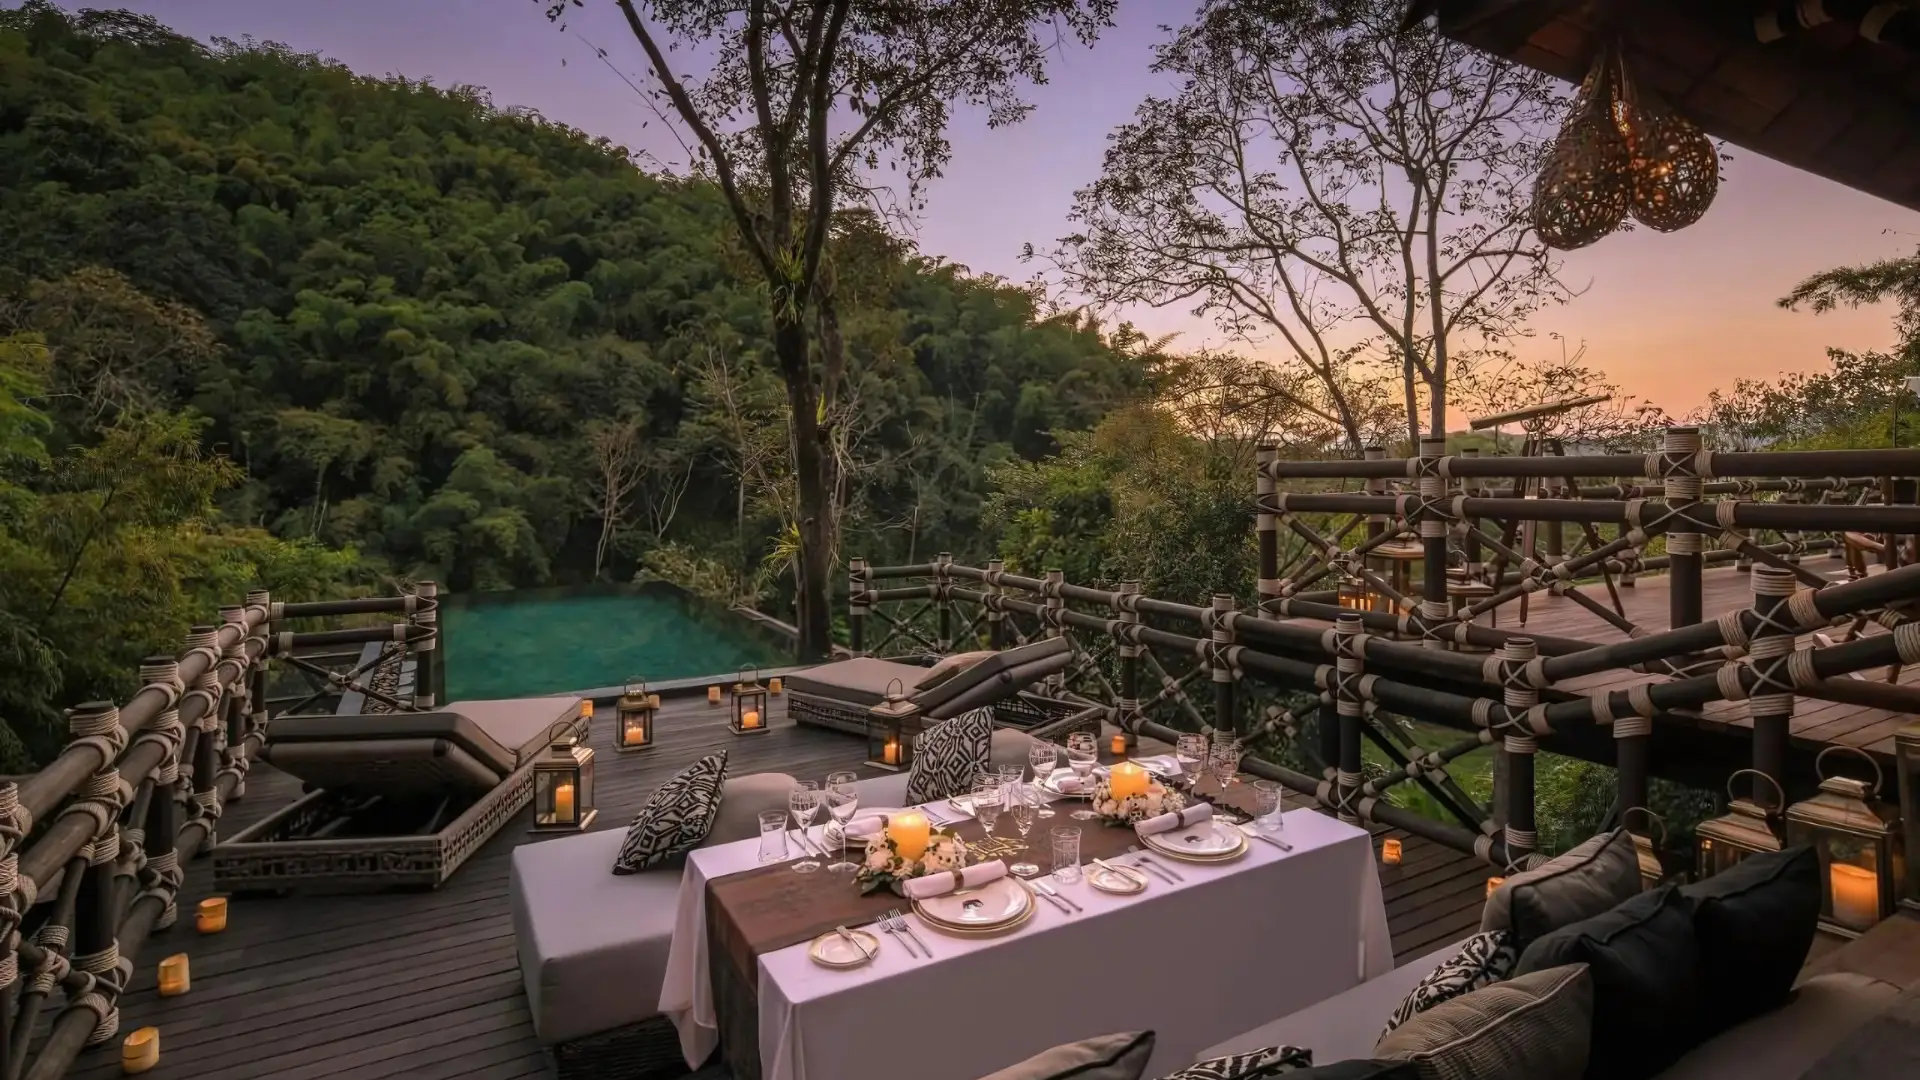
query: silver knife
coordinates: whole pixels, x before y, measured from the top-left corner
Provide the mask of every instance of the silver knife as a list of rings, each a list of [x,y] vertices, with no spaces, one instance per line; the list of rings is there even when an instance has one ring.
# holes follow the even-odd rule
[[[1076,901],[1055,889],[1049,884],[1035,880],[1034,885],[1044,893],[1058,899],[1071,906],[1074,911],[1083,912],[1084,910]]]
[[[1070,910],[1062,903],[1060,898],[1042,890],[1033,882],[1024,882],[1034,894],[1046,900],[1056,909],[1070,914]]]
[[[844,926],[835,926],[837,934],[855,948],[858,953],[865,959],[871,959],[871,955],[860,941]]]
[[[1293,852],[1293,846],[1287,842],[1255,830],[1253,826],[1246,824],[1242,824],[1236,827],[1244,835],[1250,838],[1263,841],[1285,852]]]
[[[1144,873],[1139,871],[1134,867],[1123,864],[1111,864],[1101,859],[1093,859],[1093,864],[1098,867],[1107,870],[1127,879],[1140,881],[1143,885],[1150,883],[1150,878]]]

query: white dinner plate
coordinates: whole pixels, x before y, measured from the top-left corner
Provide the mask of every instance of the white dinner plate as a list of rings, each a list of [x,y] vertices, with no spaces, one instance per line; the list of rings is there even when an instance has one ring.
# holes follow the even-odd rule
[[[1201,859],[1220,859],[1232,856],[1245,849],[1248,839],[1236,829],[1212,819],[1187,828],[1171,830],[1141,838],[1149,848],[1171,856]]]
[[[1015,879],[1003,877],[979,887],[914,901],[916,912],[928,920],[958,929],[985,929],[1009,924],[1025,916],[1033,903],[1031,893]]]
[[[1039,786],[1048,793],[1062,798],[1091,798],[1091,787],[1097,785],[1099,778],[1097,774],[1089,776],[1087,782],[1089,790],[1077,793],[1063,791],[1058,786],[1058,781],[1063,778],[1072,778],[1075,774],[1071,768],[1057,768],[1043,780],[1039,782]]]
[[[858,967],[870,961],[880,948],[881,943],[875,935],[862,930],[850,930],[849,934],[858,944],[849,941],[837,932],[823,934],[814,940],[809,951],[809,957],[822,966],[839,969]]]

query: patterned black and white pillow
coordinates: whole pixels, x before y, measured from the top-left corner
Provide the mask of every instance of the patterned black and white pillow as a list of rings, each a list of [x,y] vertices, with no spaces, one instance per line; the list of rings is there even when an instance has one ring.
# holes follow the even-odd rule
[[[1439,1004],[1509,978],[1516,968],[1519,956],[1510,931],[1495,930],[1477,934],[1467,939],[1459,953],[1444,962],[1415,987],[1392,1015],[1382,1033],[1383,1037],[1421,1012]]]
[[[641,872],[697,847],[711,831],[718,816],[727,766],[726,751],[701,759],[665,782],[650,796],[633,819],[612,870],[616,876]]]
[[[1167,1076],[1161,1080],[1255,1080],[1313,1068],[1311,1050],[1286,1046],[1275,1046],[1201,1061]]]
[[[994,714],[987,708],[980,708],[962,714],[932,727],[917,737],[904,800],[909,806],[968,793],[979,771],[989,766]]]

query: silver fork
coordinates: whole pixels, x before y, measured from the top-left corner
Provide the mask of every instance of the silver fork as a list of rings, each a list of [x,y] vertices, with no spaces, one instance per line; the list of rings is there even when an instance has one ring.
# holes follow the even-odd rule
[[[911,926],[904,918],[900,909],[890,909],[889,916],[900,931],[904,933],[914,941],[926,955],[927,959],[932,959],[933,955],[931,950],[917,934]]]
[[[1183,877],[1174,871],[1162,867],[1148,859],[1143,849],[1138,845],[1129,846],[1128,854],[1134,856],[1136,864],[1142,868],[1153,872],[1165,879],[1176,882],[1183,881]]]
[[[901,944],[903,950],[913,957],[918,955],[913,948],[896,929],[891,920],[887,916],[882,916],[874,922],[880,929]]]

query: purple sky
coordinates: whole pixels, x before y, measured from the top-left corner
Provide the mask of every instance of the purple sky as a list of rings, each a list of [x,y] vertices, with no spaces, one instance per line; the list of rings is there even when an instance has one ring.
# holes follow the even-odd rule
[[[1591,286],[1570,305],[1535,317],[1536,349],[1559,352],[1549,333],[1588,343],[1588,358],[1631,392],[1682,411],[1740,375],[1764,377],[1822,366],[1825,347],[1876,348],[1892,345],[1890,312],[1870,310],[1816,316],[1779,311],[1772,302],[1803,276],[1831,266],[1911,251],[1920,240],[1920,215],[1746,152],[1737,152],[1715,205],[1702,222],[1675,235],[1635,231],[1568,256],[1568,280]],[[642,70],[639,51],[610,2],[595,0],[572,17],[570,34],[550,26],[533,0],[124,0],[118,6],[145,12],[192,36],[267,39],[334,58],[360,71],[484,86],[500,105],[519,105],[634,148],[678,156],[642,103],[591,51],[586,41],[607,49],[630,75]],[[1055,60],[1051,84],[1031,94],[1039,110],[1022,125],[993,132],[969,116],[952,133],[955,161],[935,187],[917,239],[922,249],[978,270],[1024,280],[1032,272],[1017,259],[1022,243],[1043,244],[1063,233],[1073,190],[1097,176],[1106,134],[1160,85],[1147,69],[1158,26],[1191,11],[1190,0],[1124,3],[1121,24],[1092,52],[1077,51]],[[1224,344],[1213,328],[1182,310],[1129,312],[1151,333],[1182,331],[1187,344]]]

